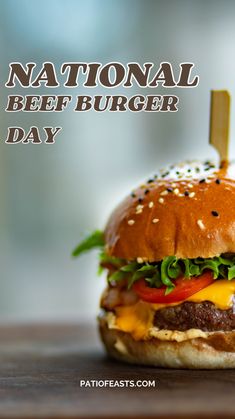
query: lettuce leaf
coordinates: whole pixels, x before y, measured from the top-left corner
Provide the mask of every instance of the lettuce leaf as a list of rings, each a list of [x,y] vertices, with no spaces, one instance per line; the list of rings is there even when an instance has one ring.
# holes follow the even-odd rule
[[[214,279],[219,279],[224,278],[230,280],[235,279],[235,254],[226,254],[212,258],[194,258],[196,259],[178,258],[174,256],[165,257],[161,262],[149,263],[150,262],[139,263],[136,261],[127,261],[123,259],[108,255],[103,248],[105,247],[104,232],[97,230],[79,244],[74,250],[72,254],[75,258],[84,252],[96,248],[100,248],[100,271],[111,266],[111,274],[108,278],[108,282],[117,282],[125,279],[129,289],[139,278],[144,278],[150,287],[154,287],[158,288],[164,286],[166,287],[166,294],[170,293],[175,288],[174,280],[181,275],[188,279],[199,276],[206,270],[212,271]]]
[[[87,237],[73,250],[72,255],[74,257],[76,257],[85,252],[90,250],[94,248],[103,248],[105,244],[104,237],[104,233],[98,230],[97,230]]]
[[[218,279],[225,278],[230,280],[235,278],[235,255],[231,255],[230,257],[199,258],[193,259],[181,259],[174,256],[165,257],[161,262],[155,263],[146,263],[140,264],[136,262],[131,262],[124,264],[124,259],[119,259],[119,263],[123,265],[115,272],[120,272],[120,275],[115,275],[115,273],[110,276],[108,280],[111,282],[125,278],[127,280],[128,288],[130,288],[138,279],[143,278],[148,282],[149,286],[158,288],[166,285],[166,294],[169,294],[175,288],[174,280],[178,278],[181,275],[188,279],[202,275],[205,270],[212,271],[214,279]]]

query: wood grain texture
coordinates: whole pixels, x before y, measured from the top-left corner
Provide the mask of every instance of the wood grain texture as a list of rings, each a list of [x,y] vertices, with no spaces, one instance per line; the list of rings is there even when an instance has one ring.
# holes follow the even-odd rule
[[[150,417],[167,418],[229,418],[235,417],[234,395],[235,381],[235,371],[231,370],[223,371],[203,371],[169,370],[132,366],[114,362],[106,357],[97,337],[95,326],[72,324],[68,325],[48,324],[47,325],[5,326],[0,326],[0,418],[111,418],[146,418]],[[102,380],[106,379],[117,380],[156,380],[156,388],[82,388],[78,385],[81,379],[86,380]]]

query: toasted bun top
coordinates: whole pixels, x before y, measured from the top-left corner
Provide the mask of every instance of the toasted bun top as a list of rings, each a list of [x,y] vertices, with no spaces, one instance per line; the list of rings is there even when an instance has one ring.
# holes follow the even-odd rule
[[[162,260],[164,257],[174,255],[180,258],[213,257],[225,253],[235,253],[235,170],[234,165],[223,164],[219,167],[211,162],[200,163],[196,162],[187,162],[166,169],[157,174],[131,193],[113,212],[108,222],[105,230],[106,250],[111,255],[129,260],[150,261],[150,262]]]

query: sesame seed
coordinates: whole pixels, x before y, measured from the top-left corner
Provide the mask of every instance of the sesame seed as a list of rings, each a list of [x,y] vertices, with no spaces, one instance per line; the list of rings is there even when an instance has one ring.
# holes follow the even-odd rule
[[[171,193],[172,191],[173,193],[173,189],[171,188],[167,188],[167,191]]]
[[[218,184],[222,183],[221,182],[221,180],[220,179],[216,179],[215,183]]]
[[[188,186],[188,188],[192,189],[193,187],[193,185],[189,183]]]
[[[136,196],[136,195],[133,191],[131,194],[131,197],[135,198]]]
[[[157,222],[158,224],[159,220],[158,218],[154,218],[152,221],[152,223],[156,224]]]
[[[131,220],[128,220],[128,225],[132,226],[135,222],[133,219],[129,219]]]
[[[189,198],[193,198],[195,196],[195,192],[190,192],[192,193],[189,193],[188,197],[189,195]]]
[[[136,207],[137,212],[138,210],[142,210],[144,207],[144,205],[142,205],[138,204]]]
[[[177,186],[177,184],[176,183],[172,183],[171,187],[172,185],[172,188],[176,188]]]
[[[146,195],[149,193],[149,189],[146,189],[144,192],[145,196]]]
[[[169,193],[167,192],[169,191],[165,190],[161,192],[160,195],[163,196],[167,195]]]
[[[154,179],[150,179],[146,182],[149,184],[154,182]]]
[[[197,223],[200,229],[203,230],[205,229],[205,226],[201,219],[197,220]]]
[[[137,257],[137,263],[142,264],[144,262],[143,258],[139,257]]]
[[[179,194],[179,189],[177,188],[176,187],[173,191],[174,194],[177,195]]]
[[[162,174],[162,178],[163,178],[169,175],[169,171],[166,172]]]
[[[211,210],[211,214],[215,217],[218,217],[219,215],[219,213],[218,212],[213,210],[212,212]]]
[[[185,196],[189,196],[189,192],[186,190],[184,193]]]
[[[158,202],[162,204],[164,203],[164,199],[163,198],[159,198]]]
[[[206,182],[206,178],[205,180],[204,178],[200,180],[199,183],[205,183]]]
[[[150,203],[149,201],[148,207],[151,208],[154,206],[154,202],[152,200]]]
[[[143,202],[143,198],[138,198],[138,202],[140,203]]]

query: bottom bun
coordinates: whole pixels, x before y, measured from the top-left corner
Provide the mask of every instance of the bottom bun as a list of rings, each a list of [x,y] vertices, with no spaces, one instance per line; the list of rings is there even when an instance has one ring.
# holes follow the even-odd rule
[[[104,317],[100,317],[99,322],[100,334],[107,351],[110,356],[118,360],[134,364],[147,365],[158,367],[176,368],[197,369],[222,369],[235,368],[235,331],[227,332],[213,332],[206,338],[198,338],[185,340],[181,342],[161,340],[157,338],[151,338],[147,340],[134,340],[130,334],[116,329],[110,329]]]

